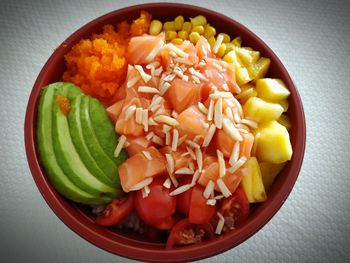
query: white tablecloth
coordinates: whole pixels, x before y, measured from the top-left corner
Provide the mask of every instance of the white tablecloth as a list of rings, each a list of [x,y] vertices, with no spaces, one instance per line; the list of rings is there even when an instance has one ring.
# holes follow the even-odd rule
[[[349,217],[350,201],[350,135],[349,131],[350,73],[350,27],[350,2],[322,1],[209,1],[192,1],[190,2],[218,11],[235,19],[248,27],[265,41],[281,59],[297,85],[304,104],[307,122],[307,148],[302,170],[291,195],[277,214],[261,231],[239,246],[227,252],[208,259],[204,262],[344,262],[350,259],[350,222]],[[1,0],[0,5],[0,110],[1,135],[0,152],[0,262],[118,262],[130,261],[108,253],[92,245],[73,232],[58,219],[45,202],[34,183],[26,161],[23,138],[23,127],[26,104],[33,84],[41,68],[56,46],[75,30],[91,20],[103,14],[122,7],[147,1],[123,1],[119,0],[105,1],[84,0],[56,1],[9,1]]]

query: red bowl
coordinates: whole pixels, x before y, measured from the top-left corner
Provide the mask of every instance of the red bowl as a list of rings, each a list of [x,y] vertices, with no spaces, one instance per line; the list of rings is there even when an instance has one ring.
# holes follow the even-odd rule
[[[197,260],[218,254],[234,247],[246,240],[264,226],[280,208],[290,193],[300,171],[304,154],[306,135],[305,119],[302,104],[296,88],[287,71],[279,59],[265,43],[247,28],[230,18],[210,10],[191,5],[164,3],[156,3],[133,6],[121,9],[102,16],[85,25],[70,36],[55,50],[42,69],[35,83],[30,96],[26,112],[25,125],[25,144],[28,162],[34,179],[45,200],[58,217],[69,227],[79,235],[100,248],[124,257],[145,261],[162,262],[175,262]],[[166,250],[163,244],[152,243],[127,233],[102,227],[94,223],[88,210],[66,199],[56,192],[46,176],[45,171],[40,164],[38,152],[36,145],[36,126],[38,101],[41,88],[50,83],[60,80],[65,68],[64,56],[80,39],[89,38],[92,33],[100,32],[104,24],[116,24],[124,20],[131,20],[137,18],[141,10],[147,10],[155,17],[164,21],[172,19],[180,14],[186,17],[193,17],[198,14],[206,16],[209,22],[220,32],[224,32],[234,36],[242,36],[244,44],[260,51],[263,56],[270,58],[272,62],[268,76],[282,79],[289,89],[291,93],[289,100],[289,107],[288,114],[292,124],[290,132],[290,137],[294,153],[292,158],[277,178],[272,187],[266,202],[255,206],[248,220],[234,230],[212,240],[195,245],[176,248],[172,250]]]

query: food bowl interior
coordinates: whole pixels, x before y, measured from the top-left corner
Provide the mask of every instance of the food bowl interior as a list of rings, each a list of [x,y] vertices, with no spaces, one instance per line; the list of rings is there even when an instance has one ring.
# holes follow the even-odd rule
[[[57,48],[44,67],[38,77],[32,92],[28,106],[26,120],[26,144],[28,160],[35,180],[46,201],[61,220],[77,233],[96,245],[111,252],[130,258],[151,261],[185,261],[197,259],[213,255],[226,250],[242,242],[262,227],[277,211],[287,197],[293,186],[299,172],[303,156],[305,143],[305,122],[302,107],[299,96],[289,75],[275,54],[258,38],[243,26],[227,17],[206,9],[185,5],[161,3],[163,4],[148,4],[126,8],[110,13],[91,22],[74,33]],[[64,56],[80,39],[89,38],[92,33],[99,33],[105,24],[116,24],[124,20],[130,21],[138,17],[141,10],[145,10],[151,13],[153,17],[164,21],[171,20],[180,14],[187,18],[201,14],[207,17],[209,23],[215,27],[218,32],[225,32],[233,37],[242,36],[244,46],[248,46],[260,51],[262,56],[269,57],[272,61],[268,76],[282,79],[289,88],[291,92],[288,114],[292,124],[290,132],[291,141],[294,152],[292,160],[287,164],[274,183],[268,195],[268,200],[261,204],[253,206],[253,210],[248,220],[236,229],[217,238],[197,245],[176,248],[170,251],[166,251],[162,243],[152,242],[141,236],[115,228],[106,228],[96,225],[92,218],[91,209],[76,204],[60,196],[50,184],[45,175],[44,169],[40,165],[38,153],[36,149],[36,138],[35,134],[38,100],[41,88],[50,83],[60,81],[65,68]]]

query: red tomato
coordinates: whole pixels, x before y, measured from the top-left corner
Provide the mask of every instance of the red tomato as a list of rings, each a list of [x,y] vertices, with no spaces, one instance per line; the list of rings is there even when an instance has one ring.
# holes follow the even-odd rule
[[[193,187],[189,212],[189,222],[195,224],[204,224],[208,223],[213,216],[215,214],[216,210],[215,206],[207,205],[206,202],[207,200],[203,195],[204,188],[198,184]]]
[[[168,189],[162,186],[164,179],[162,178],[154,178],[153,182],[149,185],[150,191],[149,195],[147,197],[143,198],[141,190],[137,191],[136,194],[134,204],[137,211],[142,220],[147,224],[152,226],[158,229],[170,229],[176,221],[172,217],[175,211],[176,207],[176,196],[170,196],[171,189]]]
[[[249,213],[249,203],[244,191],[241,187],[238,187],[234,193],[229,197],[223,200],[220,210],[221,214],[225,217],[225,221],[232,221],[234,227],[235,226],[236,226],[242,222],[248,217]]]
[[[187,218],[185,218],[176,223],[176,224],[172,229],[169,235],[166,245],[167,249],[171,248],[176,245],[186,245],[198,243],[205,239],[209,239],[214,237],[214,233],[213,229],[211,225],[207,223],[202,225],[195,224],[191,224]]]
[[[190,206],[191,204],[192,188],[178,195],[177,196],[177,207],[178,211],[182,213],[187,216],[189,215]],[[192,182],[192,178],[187,176],[185,178],[179,181],[180,185],[184,185]]]
[[[133,199],[134,199],[132,194],[129,194],[128,196],[120,199],[114,200],[110,203],[107,206],[97,217],[95,221],[97,224],[105,226],[110,226],[115,225],[122,221],[124,219],[132,212],[133,208]]]

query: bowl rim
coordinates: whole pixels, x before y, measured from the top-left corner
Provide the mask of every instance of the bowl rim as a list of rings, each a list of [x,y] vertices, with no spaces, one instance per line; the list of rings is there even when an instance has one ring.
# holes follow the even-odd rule
[[[160,3],[155,3],[139,4],[118,9],[98,17],[84,25],[70,35],[51,55],[41,70],[32,89],[28,102],[25,116],[24,131],[25,146],[28,164],[34,180],[40,192],[51,209],[60,219],[63,223],[80,236],[91,243],[100,248],[120,256],[138,260],[158,262],[168,262],[191,261],[209,257],[221,253],[234,247],[240,244],[259,231],[277,212],[283,204],[289,195],[295,183],[300,172],[305,151],[306,137],[306,125],[303,107],[300,96],[294,83],[286,69],[278,57],[264,41],[247,28],[235,20],[212,10],[198,6],[179,3]],[[62,202],[62,198],[57,194],[48,181],[41,168],[36,150],[35,139],[35,129],[36,111],[37,103],[40,91],[44,84],[42,79],[54,58],[65,53],[65,44],[73,40],[77,34],[78,35],[104,20],[111,18],[122,12],[127,12],[145,10],[149,8],[160,7],[165,5],[168,7],[190,9],[202,14],[209,13],[233,24],[242,32],[246,32],[253,40],[263,46],[268,53],[269,57],[283,73],[286,78],[286,85],[293,91],[297,106],[295,110],[298,120],[297,130],[295,131],[298,135],[298,146],[294,151],[292,160],[293,162],[294,173],[289,175],[285,181],[283,190],[279,191],[270,203],[268,211],[266,209],[257,217],[235,230],[235,235],[225,235],[217,238],[213,241],[209,242],[204,242],[198,245],[177,248],[170,250],[164,250],[154,249],[149,247],[145,248],[134,246],[115,241],[101,229],[101,231],[94,230],[78,220],[69,208]]]

